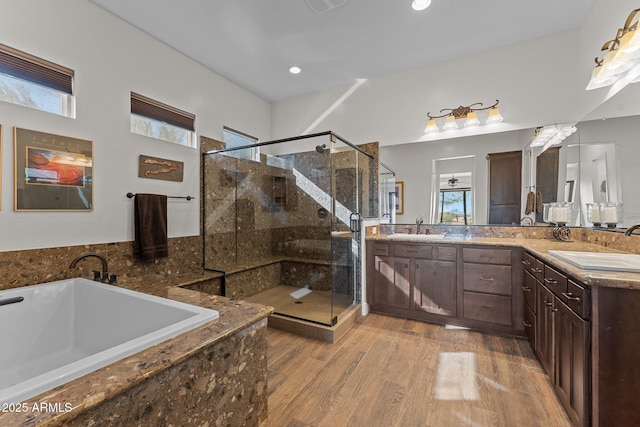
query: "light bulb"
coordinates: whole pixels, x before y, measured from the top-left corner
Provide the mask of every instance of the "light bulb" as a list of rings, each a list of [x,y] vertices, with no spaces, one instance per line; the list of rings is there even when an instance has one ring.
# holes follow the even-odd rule
[[[430,6],[431,2],[431,0],[413,0],[411,5],[414,11],[420,11],[424,10]]]
[[[431,118],[429,118],[426,125],[425,129],[425,133],[437,132],[440,130],[437,124],[435,119]]]
[[[458,129],[459,128],[455,118],[453,115],[450,115],[446,117],[445,123],[443,127],[446,130],[454,129]]]

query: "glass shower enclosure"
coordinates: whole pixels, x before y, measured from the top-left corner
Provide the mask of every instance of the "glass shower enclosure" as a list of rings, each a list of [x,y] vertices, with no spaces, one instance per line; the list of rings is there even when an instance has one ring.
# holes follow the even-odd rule
[[[372,155],[331,132],[315,134],[255,144],[250,146],[208,151],[203,154],[204,226],[204,268],[224,273],[223,295],[273,306],[277,314],[329,326],[335,325],[342,313],[355,303],[360,303],[360,236],[361,218],[374,216],[377,196],[377,166]]]

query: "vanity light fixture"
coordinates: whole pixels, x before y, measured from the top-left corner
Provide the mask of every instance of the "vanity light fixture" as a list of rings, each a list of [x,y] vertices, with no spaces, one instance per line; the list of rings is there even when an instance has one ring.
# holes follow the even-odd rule
[[[530,147],[544,147],[543,151],[553,145],[559,145],[569,136],[577,131],[575,123],[566,123],[564,124],[559,124],[543,126],[536,128],[534,132],[535,135],[530,144]]]
[[[591,78],[585,90],[590,90],[609,86],[622,79],[640,64],[640,31],[638,31],[638,22],[640,9],[635,9],[628,16],[624,24],[623,28],[618,29],[615,38],[604,43],[600,51],[606,52],[601,59],[597,57],[595,59],[595,66],[592,71]]]
[[[436,119],[442,118],[446,118],[443,126],[443,130],[458,129],[459,126],[456,120],[461,119],[466,119],[463,127],[468,127],[482,125],[478,116],[477,111],[482,111],[489,110],[487,119],[485,120],[485,124],[490,124],[502,122],[503,118],[497,106],[500,100],[496,100],[495,104],[488,107],[481,107],[483,103],[475,103],[468,106],[460,106],[454,109],[448,108],[440,110],[441,113],[446,112],[445,114],[434,116],[427,112],[428,121],[424,131],[428,133],[440,131]]]

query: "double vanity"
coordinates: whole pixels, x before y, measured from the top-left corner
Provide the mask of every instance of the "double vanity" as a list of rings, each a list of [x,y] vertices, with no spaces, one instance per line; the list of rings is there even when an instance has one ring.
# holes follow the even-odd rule
[[[562,242],[545,235],[525,235],[489,227],[483,236],[446,233],[443,237],[423,238],[409,234],[405,240],[400,234],[367,234],[367,300],[372,311],[419,320],[471,328],[479,331],[527,338],[549,377],[559,399],[575,426],[623,426],[640,425],[640,415],[635,406],[640,387],[640,273],[636,270],[637,255],[622,253],[587,241]]]

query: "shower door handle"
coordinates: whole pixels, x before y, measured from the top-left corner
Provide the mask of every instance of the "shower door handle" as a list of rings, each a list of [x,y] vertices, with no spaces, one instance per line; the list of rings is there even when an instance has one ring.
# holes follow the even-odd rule
[[[350,214],[350,228],[351,232],[358,233],[362,230],[360,228],[361,220],[361,216],[359,213],[355,212]]]

